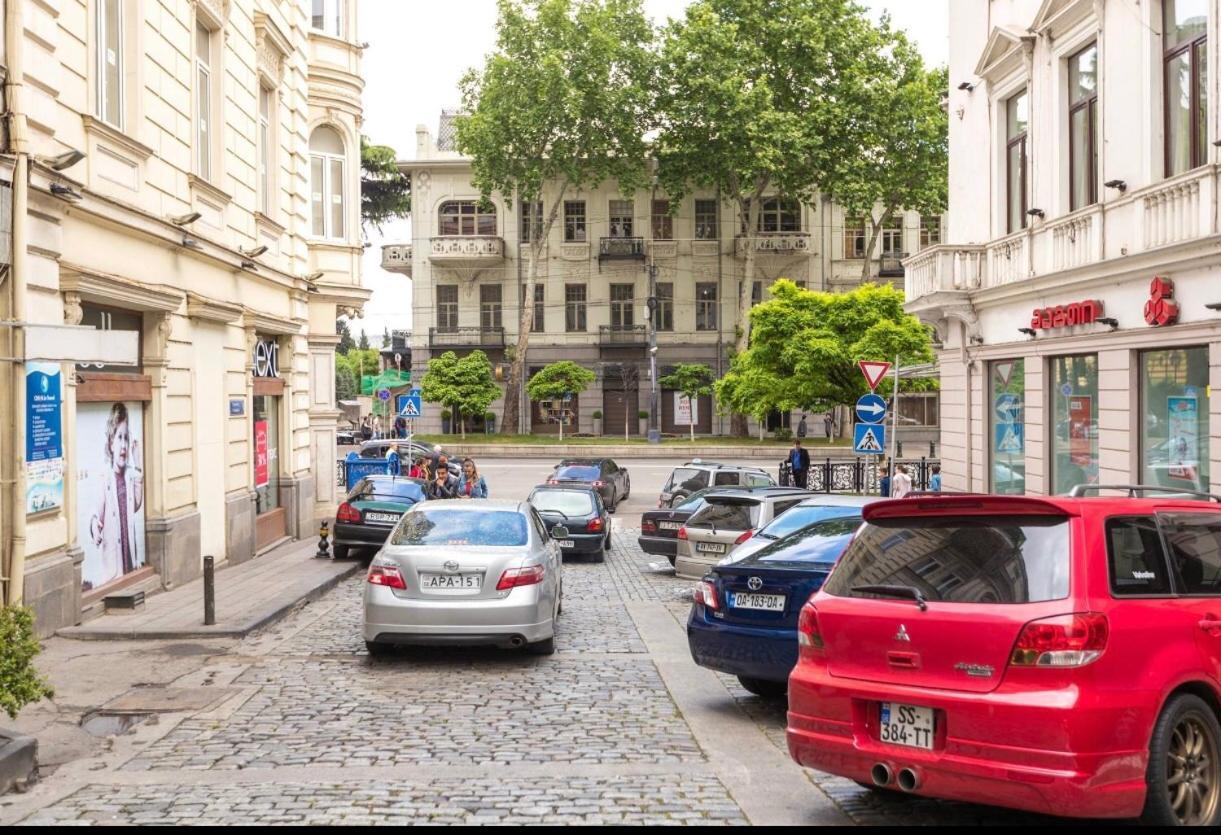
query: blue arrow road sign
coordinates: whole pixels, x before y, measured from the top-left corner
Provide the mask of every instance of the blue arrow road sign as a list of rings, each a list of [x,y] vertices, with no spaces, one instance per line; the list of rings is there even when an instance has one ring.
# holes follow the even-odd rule
[[[854,425],[854,451],[858,454],[864,454],[883,455],[885,450],[886,427],[882,425],[859,423]]]
[[[1022,409],[1022,398],[1016,394],[1001,394],[996,396],[994,403],[994,409],[1000,423],[1016,423],[1020,420]]]
[[[418,418],[422,416],[422,397],[418,394],[410,394],[406,395],[401,395],[398,399],[398,412],[400,416],[407,418]]]
[[[887,413],[887,405],[884,398],[874,393],[870,393],[860,397],[856,403],[855,410],[858,421],[867,424],[879,424],[883,422]]]

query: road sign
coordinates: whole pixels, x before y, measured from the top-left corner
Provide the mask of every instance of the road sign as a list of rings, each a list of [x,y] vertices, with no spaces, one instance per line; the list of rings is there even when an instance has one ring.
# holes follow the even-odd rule
[[[994,451],[999,454],[1019,455],[1024,453],[1024,423],[1007,422],[995,424]]]
[[[854,451],[858,454],[864,454],[883,455],[885,450],[886,432],[886,427],[882,425],[859,423],[854,426]]]
[[[399,396],[399,415],[406,418],[417,418],[422,416],[422,400],[419,394],[409,394]]]
[[[858,365],[863,373],[872,392],[892,366],[890,362],[881,362],[859,361]]]
[[[377,396],[379,400],[385,402],[391,400],[391,391],[387,388],[378,389]]]
[[[875,393],[870,393],[859,398],[855,407],[855,411],[858,422],[869,424],[879,424],[884,421],[887,413],[887,405],[885,399]]]
[[[1022,410],[1022,397],[1015,394],[1002,394],[996,396],[994,403],[994,409],[998,419],[1002,423],[1016,423],[1020,421]]]
[[[1071,384],[1065,381],[1060,388],[1060,392],[1063,396],[1067,397],[1071,396],[1073,392],[1073,388]]]

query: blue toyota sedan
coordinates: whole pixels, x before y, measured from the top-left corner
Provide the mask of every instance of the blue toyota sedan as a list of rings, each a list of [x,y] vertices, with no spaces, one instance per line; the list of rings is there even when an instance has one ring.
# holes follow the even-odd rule
[[[695,601],[688,620],[688,640],[693,659],[698,665],[737,676],[743,687],[759,696],[783,696],[798,654],[797,623],[800,610],[809,597],[819,589],[862,521],[859,508],[843,507],[842,512],[802,528],[739,561],[717,565],[695,588]]]

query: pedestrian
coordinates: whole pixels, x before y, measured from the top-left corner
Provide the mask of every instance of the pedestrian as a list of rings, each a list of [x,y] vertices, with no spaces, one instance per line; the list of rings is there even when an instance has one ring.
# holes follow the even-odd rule
[[[427,482],[430,478],[430,472],[427,459],[423,457],[415,460],[409,470],[409,477],[423,480]]]
[[[479,474],[472,458],[464,458],[462,464],[462,475],[458,478],[457,492],[458,498],[488,498],[488,489],[484,478]]]
[[[803,439],[807,436],[807,422],[806,415],[802,413],[797,429],[797,437]]]
[[[427,494],[428,499],[451,499],[457,497],[457,480],[449,473],[447,468],[439,467],[432,480],[428,483]]]
[[[912,490],[912,480],[905,465],[900,464],[896,468],[896,472],[891,483],[891,497],[898,499],[905,498]]]
[[[879,495],[884,498],[890,497],[891,485],[891,478],[889,472],[889,467],[885,460],[880,460],[878,466],[878,470],[880,474],[879,483]]]
[[[942,489],[942,484],[941,469],[939,465],[933,465],[931,470],[932,474],[929,480],[929,490],[933,492],[940,492]]]
[[[824,417],[824,427],[827,441],[829,442],[832,440],[834,431],[834,418],[831,412],[828,412]]]
[[[406,437],[406,421],[404,417],[398,415],[394,422],[394,436],[401,439]]]
[[[402,466],[397,444],[388,445],[385,458],[387,463],[387,474],[394,476],[398,476],[402,474]]]
[[[369,441],[372,437],[373,433],[371,419],[367,414],[363,419],[361,424],[360,433],[363,441]]]
[[[810,463],[809,452],[802,448],[802,442],[800,438],[794,440],[794,445],[789,454],[789,460],[794,486],[804,489],[806,485],[806,479]]]

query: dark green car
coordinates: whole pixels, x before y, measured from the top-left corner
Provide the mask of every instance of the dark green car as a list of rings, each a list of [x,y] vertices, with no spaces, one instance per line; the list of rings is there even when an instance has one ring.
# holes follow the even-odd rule
[[[411,507],[425,499],[423,481],[402,476],[370,475],[358,481],[336,513],[333,540],[333,551],[336,559],[348,558],[351,548],[380,548],[403,514]]]

